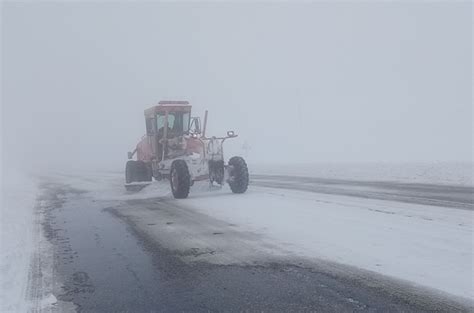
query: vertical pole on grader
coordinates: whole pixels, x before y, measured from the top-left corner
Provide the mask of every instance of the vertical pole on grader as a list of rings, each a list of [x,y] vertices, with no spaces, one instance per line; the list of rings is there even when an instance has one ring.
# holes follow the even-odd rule
[[[206,138],[205,137],[207,122],[208,112],[206,109],[204,117],[204,121],[202,133],[202,137]]]

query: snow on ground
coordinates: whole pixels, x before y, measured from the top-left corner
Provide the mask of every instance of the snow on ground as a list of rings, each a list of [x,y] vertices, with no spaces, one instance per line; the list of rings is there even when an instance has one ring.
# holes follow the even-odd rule
[[[273,242],[298,255],[310,258],[320,258],[358,267],[433,288],[467,298],[474,299],[474,291],[472,283],[473,271],[473,211],[435,207],[394,202],[275,189],[252,186],[246,195],[232,195],[226,190],[213,194],[191,194],[189,199],[180,201],[189,208],[239,226],[243,230],[263,234]]]
[[[2,177],[2,202],[0,220],[1,229],[0,270],[1,281],[0,306],[0,311],[5,312],[22,312],[27,311],[27,303],[26,294],[30,261],[33,250],[33,215],[36,197],[37,197],[37,186],[35,181],[23,174],[10,169],[3,168]]]
[[[472,186],[474,185],[474,163],[436,162],[438,163],[326,163],[304,164],[283,164],[279,165],[271,164],[256,164],[249,166],[250,171],[254,174],[289,175],[354,180],[383,181],[391,181],[409,183],[423,183]]]
[[[145,188],[139,192],[131,191],[126,191],[125,186],[124,173],[116,171],[96,171],[92,172],[86,171],[76,172],[70,171],[68,172],[56,172],[48,174],[45,179],[52,182],[68,184],[72,187],[80,190],[88,192],[87,195],[97,200],[121,200],[144,199],[163,196],[167,196],[171,194],[169,183],[167,180],[161,181],[153,181]]]
[[[441,290],[454,295],[474,299],[473,280],[473,231],[474,217],[472,211],[377,200],[250,186],[249,191],[243,195],[233,195],[226,186],[221,190],[209,192],[207,183],[193,185],[189,199],[175,200],[190,209],[239,226],[242,231],[249,231],[261,234],[271,242],[296,255],[310,259],[319,258],[354,266]],[[5,199],[2,204],[2,311],[20,311],[25,305],[23,301],[27,275],[28,259],[31,249],[31,214],[36,194],[35,187],[32,181],[19,176],[4,186]],[[361,180],[380,180],[465,185],[472,185],[472,166],[448,166],[444,168],[432,168],[428,165],[411,167],[361,166],[337,165],[330,166],[315,165],[288,167],[259,167],[251,169],[254,173],[267,173]],[[171,198],[169,185],[167,181],[153,183],[139,192],[125,192],[123,172],[81,172],[74,173],[57,172],[46,179],[69,184],[74,188],[87,191],[86,196],[99,200],[117,200],[144,199],[162,196]]]
[[[232,195],[227,186],[221,190],[210,192],[207,183],[197,183],[192,188],[189,198],[177,201],[188,208],[239,226],[244,231],[250,231],[261,234],[284,249],[297,255],[309,258],[320,258],[338,262],[402,279],[467,298],[474,299],[474,292],[472,283],[473,269],[473,223],[474,216],[472,211],[395,202],[267,188],[252,186],[245,195]],[[169,182],[155,182],[138,193],[131,193],[124,191],[122,173],[108,172],[69,177],[69,182],[78,188],[90,191],[89,195],[97,199],[112,200],[142,199],[161,196],[171,197]]]

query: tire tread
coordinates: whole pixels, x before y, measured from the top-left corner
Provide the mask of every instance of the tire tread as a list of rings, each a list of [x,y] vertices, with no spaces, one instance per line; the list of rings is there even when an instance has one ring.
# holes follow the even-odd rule
[[[174,198],[178,199],[182,199],[187,198],[189,193],[191,184],[189,171],[186,162],[183,160],[175,160],[172,164],[171,168],[170,177],[170,184],[171,188]],[[174,190],[172,183],[172,179],[171,176],[173,171],[177,171],[178,175],[178,189]]]
[[[249,182],[248,166],[243,158],[238,156],[235,156],[230,159],[228,164],[233,167],[232,172],[233,180],[229,181],[229,185],[233,193],[237,193],[239,194],[243,193],[247,190]]]

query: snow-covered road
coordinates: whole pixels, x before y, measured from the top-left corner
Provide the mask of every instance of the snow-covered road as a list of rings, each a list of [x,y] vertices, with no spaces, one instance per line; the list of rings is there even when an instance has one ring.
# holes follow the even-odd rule
[[[172,200],[167,182],[156,182],[137,193],[125,192],[121,173],[104,173],[58,174],[43,179],[41,204],[43,232],[52,248],[57,262],[43,271],[52,273],[57,281],[38,294],[47,299],[36,299],[34,303],[49,303],[49,299],[57,299],[57,308],[72,308],[71,304],[97,310],[117,300],[113,307],[144,311],[154,308],[188,310],[199,303],[198,311],[235,309],[286,310],[360,311],[371,309],[382,311],[462,311],[473,309],[473,213],[469,195],[471,187],[428,185],[378,186],[377,182],[343,182],[275,176],[254,176],[248,192],[242,195],[233,195],[227,187],[210,190],[208,184],[195,184],[188,199]],[[122,284],[138,290],[154,290],[133,301],[137,294],[123,295]],[[171,300],[186,295],[191,301],[179,305]],[[268,284],[276,284],[274,291],[268,290]],[[421,200],[412,194],[422,192]],[[162,298],[153,300],[153,292]],[[212,300],[217,293],[221,300]],[[163,289],[171,291],[164,296]],[[193,286],[190,290],[182,286]]]
[[[199,195],[193,196],[187,201],[180,201],[180,205],[230,223],[238,225],[244,230],[265,235],[266,240],[292,253],[309,258],[320,258],[380,273],[444,291],[452,294],[469,298],[474,297],[472,276],[473,248],[473,211],[382,200],[304,192],[299,191],[257,187],[253,187],[245,197],[234,197],[223,192],[221,196],[208,195],[204,196]]]

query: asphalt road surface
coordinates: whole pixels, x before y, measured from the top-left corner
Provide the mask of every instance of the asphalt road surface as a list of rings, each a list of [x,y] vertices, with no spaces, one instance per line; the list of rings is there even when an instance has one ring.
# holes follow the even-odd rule
[[[474,210],[474,188],[465,186],[436,185],[432,184],[409,183],[366,181],[347,180],[293,176],[269,175],[252,175],[252,184],[265,187],[300,190],[328,194],[342,195],[365,198],[404,202],[411,203],[456,208],[470,210]]]
[[[473,307],[448,296],[354,268],[319,260],[305,260],[275,252],[280,248],[269,245],[261,246],[258,234],[240,231],[238,225],[229,224],[187,209],[168,196],[139,200],[99,200],[64,183],[44,180],[38,210],[38,221],[47,240],[41,243],[32,268],[30,295],[36,303],[35,311],[50,311],[43,305],[49,294],[54,294],[57,300],[51,311],[108,312],[361,312],[467,312]],[[455,208],[473,210],[472,189],[459,187],[344,181],[310,178],[267,176],[254,176],[251,183],[261,186],[291,189],[438,205],[449,205]]]

